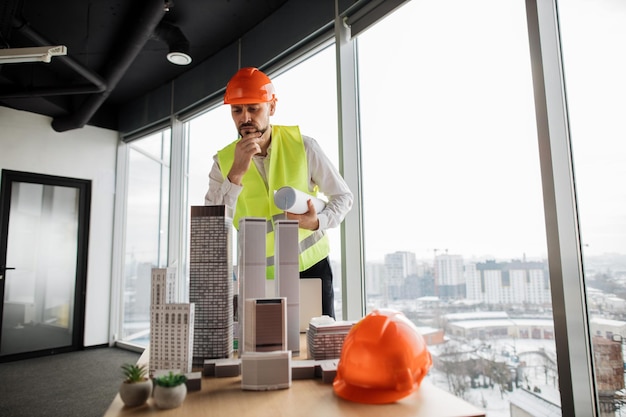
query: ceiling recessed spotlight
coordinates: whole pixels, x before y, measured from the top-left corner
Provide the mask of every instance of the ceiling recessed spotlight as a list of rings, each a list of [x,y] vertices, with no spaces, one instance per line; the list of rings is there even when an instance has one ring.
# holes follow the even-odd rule
[[[187,65],[191,63],[192,62],[192,58],[187,54],[183,52],[171,52],[167,54],[167,59],[172,63],[178,65]]]

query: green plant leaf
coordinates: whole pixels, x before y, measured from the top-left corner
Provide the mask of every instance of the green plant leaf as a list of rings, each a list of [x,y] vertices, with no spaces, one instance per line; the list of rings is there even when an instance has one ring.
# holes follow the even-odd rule
[[[144,381],[146,379],[147,369],[145,364],[140,365],[134,364],[125,364],[121,366],[125,378],[125,382],[131,383]]]
[[[155,384],[164,387],[174,387],[185,383],[187,379],[185,375],[181,374],[175,374],[170,370],[169,374],[163,375],[154,379]]]

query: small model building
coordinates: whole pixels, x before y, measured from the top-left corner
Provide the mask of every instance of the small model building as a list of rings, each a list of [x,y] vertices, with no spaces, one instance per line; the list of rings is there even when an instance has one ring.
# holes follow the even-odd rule
[[[250,299],[246,299],[245,337],[245,352],[256,352],[281,351],[287,350],[287,300],[284,298],[272,298]]]
[[[230,358],[233,353],[233,306],[232,225],[233,212],[229,206],[191,206],[191,225],[189,277],[190,281],[189,295],[190,301],[196,305],[194,327],[193,366],[202,367],[205,359],[216,358]]]
[[[194,337],[194,304],[177,303],[176,290],[176,268],[152,268],[150,332],[150,342],[149,375],[153,376],[158,370],[169,370],[176,369],[186,373],[192,371],[192,349]]]
[[[241,360],[242,382],[241,386],[243,390],[253,390],[260,391],[290,388],[292,382],[291,369],[291,359],[292,353],[289,351],[274,351],[272,352],[247,352],[243,354]]]
[[[336,359],[341,356],[341,352],[345,338],[355,322],[351,321],[340,321],[336,322],[333,318],[326,316],[322,316],[311,320],[307,334],[307,351],[309,359],[319,360]]]

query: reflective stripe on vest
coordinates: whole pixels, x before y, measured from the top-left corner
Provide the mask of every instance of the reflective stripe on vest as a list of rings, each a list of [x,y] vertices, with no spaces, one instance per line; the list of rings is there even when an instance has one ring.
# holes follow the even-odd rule
[[[267,272],[267,278],[274,278],[274,230],[273,221],[285,218],[284,212],[275,206],[273,196],[275,191],[284,186],[290,186],[308,193],[313,196],[317,196],[317,189],[313,192],[308,192],[308,165],[302,137],[297,126],[272,126],[271,147],[271,157],[267,174],[268,182],[267,187],[255,164],[251,163],[250,168],[242,178],[242,191],[238,199],[233,220],[233,224],[238,228],[240,219],[246,217],[264,217],[268,220],[266,240]],[[329,255],[330,247],[327,235],[322,231],[314,231],[299,229],[299,271],[306,270]],[[234,161],[235,146],[239,139],[218,152],[218,158],[222,174],[225,179]]]

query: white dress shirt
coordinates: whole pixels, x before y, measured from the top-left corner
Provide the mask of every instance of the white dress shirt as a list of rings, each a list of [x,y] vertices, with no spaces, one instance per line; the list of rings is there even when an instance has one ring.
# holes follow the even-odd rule
[[[353,203],[353,195],[338,171],[313,138],[303,135],[304,146],[308,164],[309,191],[313,191],[315,185],[319,186],[319,190],[328,200],[325,208],[317,214],[319,222],[319,230],[324,230],[338,226],[351,208]],[[209,177],[209,189],[205,196],[205,205],[226,205],[234,209],[243,187],[232,183],[222,175],[217,155],[213,157],[213,165]],[[266,173],[269,167],[272,146],[270,141],[266,156],[255,155],[253,161],[265,183],[268,188],[267,177]]]

